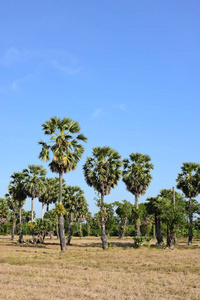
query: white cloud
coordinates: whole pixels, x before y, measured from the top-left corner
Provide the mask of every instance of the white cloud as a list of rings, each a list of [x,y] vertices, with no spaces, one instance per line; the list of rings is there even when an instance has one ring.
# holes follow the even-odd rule
[[[103,109],[102,108],[98,108],[93,112],[92,117],[92,119],[94,119],[98,116],[103,112]]]
[[[127,113],[131,112],[126,108],[126,104],[114,104],[114,108],[115,107],[126,113]]]
[[[32,63],[32,66],[39,68],[44,67],[49,65],[54,68],[67,74],[72,75],[76,74],[82,71],[83,69],[78,60],[75,56],[65,51],[57,49],[20,49],[13,47],[6,49],[4,54],[0,58],[0,64],[5,67],[9,67],[17,63],[25,64]]]
[[[13,64],[26,61],[31,55],[31,53],[27,50],[20,50],[16,48],[12,47],[10,48],[8,48],[4,54],[0,59],[0,64],[1,64],[6,67],[8,67],[12,65]]]
[[[11,85],[12,90],[15,91],[19,88],[19,85],[28,81],[36,74],[34,73],[30,73],[28,74],[22,78],[18,79],[13,81]]]
[[[68,74],[71,75],[79,73],[81,71],[81,67],[76,67],[76,66],[73,62],[74,66],[70,66],[72,67],[68,66],[62,65],[55,60],[52,61],[52,66],[56,69],[63,72]]]

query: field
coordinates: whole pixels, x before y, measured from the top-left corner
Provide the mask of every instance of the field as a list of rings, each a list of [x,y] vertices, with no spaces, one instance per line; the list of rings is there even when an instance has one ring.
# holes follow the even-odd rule
[[[56,238],[52,241],[47,237],[44,245],[21,245],[17,244],[17,240],[11,241],[9,236],[0,236],[0,299],[71,299],[190,299],[200,299],[200,242],[195,240],[193,246],[188,247],[184,241],[179,241],[178,246],[173,249],[159,249],[154,246],[155,244],[150,247],[143,247],[136,249],[132,247],[133,241],[130,237],[123,240],[116,238],[109,239],[110,246],[107,250],[103,251],[101,247],[100,238],[96,238],[90,237],[81,239],[72,237],[72,245],[68,247],[66,252],[61,253],[58,241]]]

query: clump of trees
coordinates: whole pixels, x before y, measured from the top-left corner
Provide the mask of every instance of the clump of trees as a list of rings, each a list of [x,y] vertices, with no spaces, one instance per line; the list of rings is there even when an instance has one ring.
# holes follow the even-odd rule
[[[21,172],[14,172],[11,176],[8,192],[4,198],[0,198],[0,234],[6,234],[10,233],[13,240],[15,234],[19,234],[19,242],[23,243],[25,234],[33,234],[33,242],[44,242],[46,234],[52,238],[55,234],[60,240],[61,251],[66,250],[66,245],[71,243],[72,236],[86,236],[90,235],[101,236],[103,250],[108,248],[107,236],[118,235],[121,239],[127,236],[135,236],[135,245],[140,245],[144,240],[148,241],[154,236],[157,240],[157,244],[163,244],[165,237],[168,248],[181,236],[188,236],[188,244],[192,243],[193,235],[200,236],[200,218],[197,217],[200,212],[200,204],[194,199],[200,194],[200,164],[187,162],[181,166],[181,171],[177,177],[177,187],[183,194],[167,189],[162,189],[156,197],[149,197],[145,203],[139,203],[139,197],[145,194],[152,180],[151,172],[154,167],[148,154],[131,153],[128,159],[122,159],[117,151],[107,146],[103,147],[93,147],[92,156],[87,158],[83,166],[84,176],[87,184],[97,192],[98,196],[95,200],[99,210],[94,216],[90,213],[84,191],[78,186],[67,186],[62,174],[75,170],[84,150],[82,143],[88,140],[80,131],[79,123],[68,118],[52,117],[42,125],[43,132],[50,137],[48,142],[40,141],[41,151],[38,157],[43,161],[48,161],[51,171],[57,173],[60,177],[46,178],[47,171],[41,165],[30,165]],[[116,187],[121,177],[127,190],[135,196],[134,205],[125,199],[120,202],[106,203],[105,196],[110,194],[112,189]],[[33,209],[33,202],[36,197],[42,204],[42,217],[35,219],[35,213]],[[27,198],[31,198],[31,210],[27,212],[22,208]],[[49,204],[54,204],[54,208],[49,211]],[[44,206],[46,206],[46,212],[44,215]],[[64,237],[67,233],[67,243]]]

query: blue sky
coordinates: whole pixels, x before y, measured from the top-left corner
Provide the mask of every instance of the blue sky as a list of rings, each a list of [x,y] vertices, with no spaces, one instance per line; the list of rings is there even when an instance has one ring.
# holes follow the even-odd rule
[[[0,38],[1,42],[0,49],[0,125],[1,147],[0,197],[5,197],[11,174],[20,171],[29,164],[42,164],[38,158],[40,148],[37,142],[45,139],[40,125],[52,116],[69,117],[79,122],[83,133],[89,138],[84,153],[76,171],[65,175],[66,184],[80,186],[84,191],[92,213],[97,211],[94,201],[95,194],[92,188],[86,185],[83,175],[82,166],[94,147],[107,145],[118,151],[124,159],[132,152],[139,152],[151,155],[154,166],[153,180],[145,195],[139,201],[144,201],[149,196],[156,196],[162,188],[171,188],[176,185],[177,175],[183,162],[190,161],[199,163],[200,135],[199,115],[200,109],[200,20],[199,16],[200,4],[198,0],[189,1],[129,0],[81,0],[71,1],[65,0],[21,1],[10,0],[0,2]],[[118,186],[105,200],[109,202],[126,199],[134,203],[134,197],[127,190],[121,181]],[[36,199],[34,207],[39,218],[41,215],[41,206]],[[31,204],[28,198],[24,208],[30,210]],[[48,170],[48,177],[56,176]],[[44,167],[48,168],[44,162]]]

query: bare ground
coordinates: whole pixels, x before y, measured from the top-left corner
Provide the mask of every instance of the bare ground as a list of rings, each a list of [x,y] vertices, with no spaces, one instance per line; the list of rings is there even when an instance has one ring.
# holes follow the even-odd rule
[[[138,249],[133,248],[133,241],[130,237],[123,240],[114,237],[108,241],[112,247],[104,251],[101,247],[100,238],[91,237],[82,239],[76,238],[72,238],[72,245],[68,247],[64,253],[61,253],[59,243],[55,237],[52,242],[47,237],[44,245],[17,244],[17,240],[11,242],[9,236],[4,237],[0,235],[0,299],[28,299],[32,300],[61,299],[153,299],[191,299],[200,300],[200,241],[194,241],[194,246],[187,246],[185,242],[181,242],[173,249],[159,249],[154,246],[155,244],[150,247],[142,247]]]

